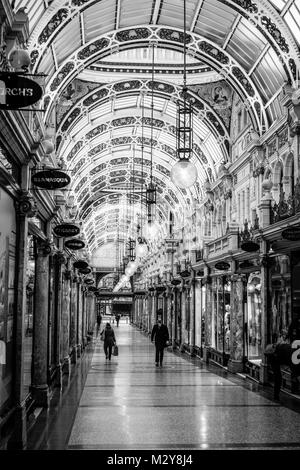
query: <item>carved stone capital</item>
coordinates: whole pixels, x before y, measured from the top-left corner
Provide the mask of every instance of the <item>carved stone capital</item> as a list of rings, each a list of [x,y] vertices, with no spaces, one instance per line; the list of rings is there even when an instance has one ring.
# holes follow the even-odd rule
[[[28,191],[23,191],[25,192],[22,192],[19,198],[16,202],[16,209],[18,214],[25,217],[33,217],[36,215],[37,211],[36,203],[33,197]]]
[[[52,246],[49,239],[45,240],[39,241],[37,243],[37,250],[38,256],[42,256],[44,257],[49,256],[52,252]]]

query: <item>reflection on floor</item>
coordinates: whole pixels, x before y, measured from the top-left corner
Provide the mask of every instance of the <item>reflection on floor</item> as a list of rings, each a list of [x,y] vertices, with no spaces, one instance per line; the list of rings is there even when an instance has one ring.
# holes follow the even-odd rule
[[[28,449],[208,449],[261,449],[300,449],[300,404],[298,399],[282,394],[281,403],[272,401],[272,392],[254,383],[249,383],[220,369],[206,366],[196,359],[187,359],[178,354],[166,351],[163,367],[154,367],[154,347],[150,340],[134,327],[121,322],[119,328],[114,326],[119,347],[119,356],[106,361],[99,337],[95,340],[94,348],[89,349],[70,382],[66,384],[63,393],[57,393],[49,412],[42,412],[29,438]]]

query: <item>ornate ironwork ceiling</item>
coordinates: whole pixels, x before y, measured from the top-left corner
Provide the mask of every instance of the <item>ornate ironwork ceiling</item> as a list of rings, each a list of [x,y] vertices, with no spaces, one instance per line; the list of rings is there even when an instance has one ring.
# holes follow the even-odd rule
[[[230,132],[232,97],[237,93],[249,113],[253,128],[260,134],[267,130],[279,112],[278,96],[285,82],[295,87],[299,78],[300,52],[300,0],[262,0],[255,2],[248,0],[187,0],[187,81],[190,95],[194,102],[194,161],[198,169],[199,181],[190,191],[179,190],[172,185],[169,176],[170,169],[175,160],[175,102],[179,98],[182,84],[182,57],[184,42],[181,0],[58,0],[39,2],[32,0],[15,0],[14,9],[26,7],[29,18],[30,38],[28,42],[34,71],[47,73],[45,97],[41,105],[45,110],[45,125],[55,127],[57,157],[63,159],[72,174],[72,188],[78,216],[84,221],[84,228],[91,251],[120,237],[125,240],[130,226],[136,224],[128,214],[128,189],[148,182],[151,143],[154,148],[153,173],[159,190],[158,207],[160,221],[167,221],[169,209],[179,218],[186,206],[201,195],[203,181],[215,179],[220,163],[230,158]],[[155,44],[155,79],[151,82],[150,47]],[[154,109],[153,122],[150,117],[150,95],[153,87],[154,93]],[[217,100],[215,94],[218,86],[223,90],[223,101]],[[150,126],[154,128],[153,143],[150,139]],[[142,169],[141,160],[142,148],[145,160]],[[143,119],[141,107],[143,99],[145,114]],[[135,203],[141,206],[138,192]]]

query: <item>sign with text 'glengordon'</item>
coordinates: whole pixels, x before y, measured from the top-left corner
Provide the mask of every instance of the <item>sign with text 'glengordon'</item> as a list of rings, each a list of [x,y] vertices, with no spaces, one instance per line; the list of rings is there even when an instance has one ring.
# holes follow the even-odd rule
[[[71,179],[69,175],[59,170],[53,169],[39,171],[32,175],[32,184],[41,188],[51,190],[63,188],[70,183]]]
[[[16,73],[10,72],[0,72],[0,109],[9,110],[13,110],[23,108],[32,105],[42,98],[43,91],[40,85],[34,81],[26,77]]]

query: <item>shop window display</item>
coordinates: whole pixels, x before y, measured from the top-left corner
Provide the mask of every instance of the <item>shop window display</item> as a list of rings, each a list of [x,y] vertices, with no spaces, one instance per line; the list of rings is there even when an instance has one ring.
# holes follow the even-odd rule
[[[25,323],[24,357],[24,387],[26,392],[29,392],[29,390],[31,383],[32,355],[33,341],[33,327],[34,305],[35,281],[35,260],[36,256],[35,249],[35,241],[33,235],[28,235],[27,254],[26,291],[26,300]]]
[[[14,290],[15,274],[16,229],[14,210],[14,203],[7,193],[0,189],[0,211],[1,215],[0,220],[0,409],[7,404],[11,394],[12,380],[13,362],[14,358],[13,351],[14,304],[15,300]]]
[[[261,281],[261,277],[259,272],[255,272],[250,274],[247,285],[247,316],[246,323],[247,327],[246,331],[247,341],[246,339],[247,346],[247,350],[246,354],[250,360],[253,359],[257,359],[261,358],[262,351],[261,346]]]
[[[219,352],[223,352],[230,353],[230,297],[231,286],[229,281],[226,276],[215,278],[214,301],[214,325],[215,333],[214,337],[215,343],[215,347]]]
[[[270,286],[269,292],[271,297],[270,301],[271,307],[271,312],[270,326],[271,330],[270,339],[273,343],[279,341],[281,337],[287,330],[292,320],[291,297],[291,270],[290,259],[288,255],[281,255],[272,258],[272,264],[270,270],[270,274],[269,278]]]

